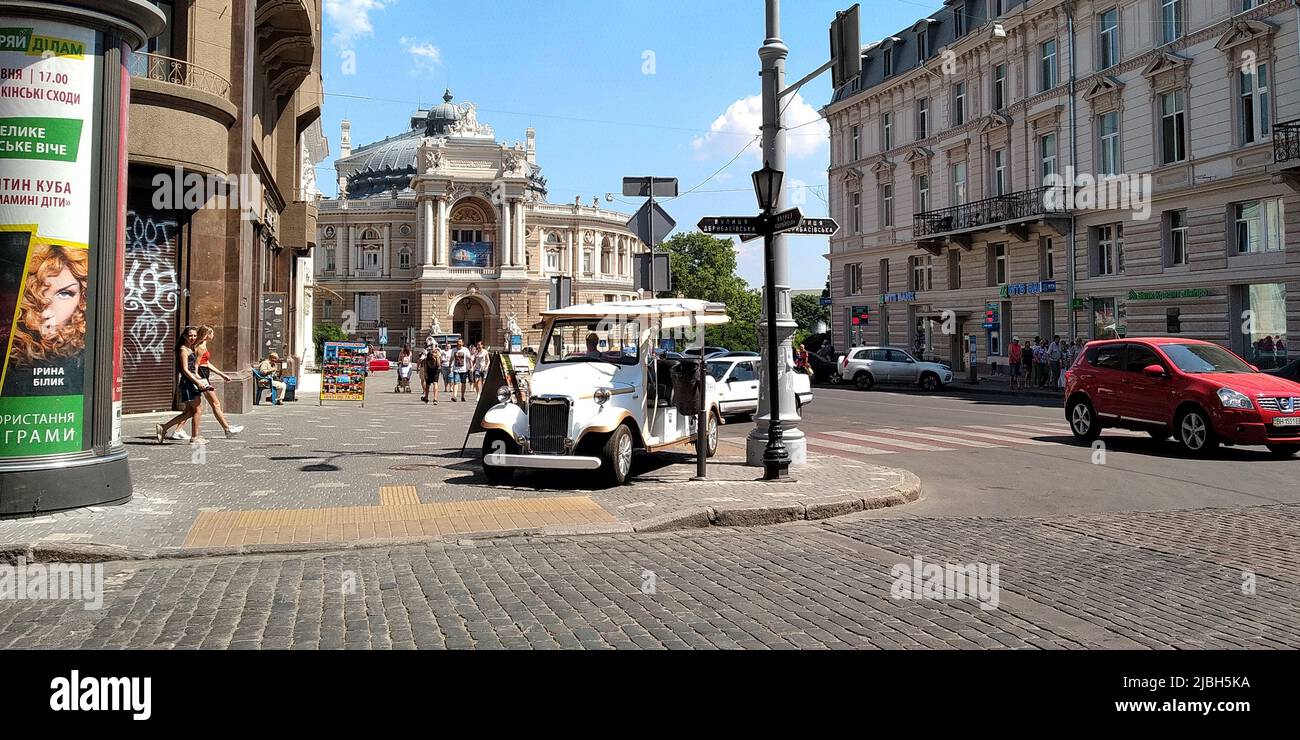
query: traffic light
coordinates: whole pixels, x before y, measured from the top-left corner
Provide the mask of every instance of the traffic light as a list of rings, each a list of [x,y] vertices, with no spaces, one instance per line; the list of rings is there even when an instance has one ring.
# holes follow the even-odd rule
[[[851,320],[853,326],[866,326],[869,322],[869,306],[854,306],[852,310]]]

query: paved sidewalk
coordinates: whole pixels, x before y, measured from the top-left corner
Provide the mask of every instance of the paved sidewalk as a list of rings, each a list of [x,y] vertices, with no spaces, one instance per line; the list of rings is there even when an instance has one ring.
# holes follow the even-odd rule
[[[920,480],[906,471],[827,456],[813,456],[811,464],[795,469],[796,483],[761,483],[761,470],[743,465],[744,444],[726,439],[709,468],[709,482],[692,482],[694,457],[683,450],[638,458],[632,485],[604,489],[582,474],[569,474],[559,489],[553,473],[518,474],[512,486],[491,486],[482,475],[478,449],[483,436],[473,435],[463,457],[460,452],[474,403],[422,404],[417,394],[371,393],[364,407],[354,403],[317,404],[314,397],[276,407],[264,405],[231,420],[247,427],[236,439],[225,439],[209,414],[203,417],[207,445],[172,442],[160,446],[152,441],[153,426],[162,416],[134,417],[124,420],[124,435],[130,454],[135,496],[127,505],[77,510],[35,518],[0,521],[0,549],[45,551],[49,558],[66,557],[80,545],[106,546],[104,557],[153,557],[179,547],[216,554],[268,547],[381,540],[411,540],[516,530],[553,534],[659,530],[716,525],[744,525],[819,518],[914,500],[919,494]]]
[[[1257,507],[1062,517],[987,519],[873,519],[869,512],[823,522],[799,522],[767,528],[720,528],[634,536],[518,537],[365,550],[108,563],[103,609],[86,611],[77,600],[0,601],[0,648],[172,648],[247,649],[430,648],[523,649],[686,648],[1300,648],[1300,504]],[[929,563],[998,565],[997,602],[967,598],[899,598],[897,568],[910,566],[917,556]]]

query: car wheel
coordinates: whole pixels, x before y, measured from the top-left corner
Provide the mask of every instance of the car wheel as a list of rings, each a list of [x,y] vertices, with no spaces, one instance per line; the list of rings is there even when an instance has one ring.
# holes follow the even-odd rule
[[[1171,432],[1166,429],[1148,429],[1147,432],[1152,439],[1158,442],[1162,442],[1170,438]]]
[[[514,467],[487,464],[488,456],[494,454],[517,454],[519,450],[518,444],[505,433],[499,430],[490,430],[486,436],[482,448],[484,461],[483,466],[484,474],[490,483],[500,485],[509,483],[513,477]]]
[[[871,390],[874,384],[874,377],[868,372],[863,371],[858,373],[854,378],[854,383],[858,390],[867,391]]]
[[[1300,452],[1300,445],[1296,444],[1268,444],[1267,447],[1271,454],[1279,458],[1288,458],[1292,457],[1298,452]]]
[[[607,439],[602,449],[600,456],[602,460],[601,473],[605,479],[610,485],[617,486],[625,484],[630,474],[634,447],[631,433],[626,425],[620,425]]]
[[[1096,418],[1094,410],[1090,403],[1085,399],[1080,399],[1072,402],[1067,411],[1067,419],[1070,425],[1071,432],[1076,439],[1087,442],[1092,442],[1100,436],[1101,428]]]
[[[930,392],[937,390],[940,385],[938,375],[928,372],[922,375],[920,379],[920,385],[923,390]]]
[[[1195,455],[1207,455],[1217,447],[1218,442],[1208,418],[1204,411],[1198,408],[1193,408],[1185,411],[1180,415],[1177,424],[1177,436],[1184,449]]]
[[[837,385],[842,382],[842,378],[838,372],[831,374],[828,379],[829,384],[833,385]]]
[[[720,421],[716,414],[711,412],[709,415],[706,428],[706,458],[713,458],[716,454],[718,450],[720,438],[719,433],[719,427]]]

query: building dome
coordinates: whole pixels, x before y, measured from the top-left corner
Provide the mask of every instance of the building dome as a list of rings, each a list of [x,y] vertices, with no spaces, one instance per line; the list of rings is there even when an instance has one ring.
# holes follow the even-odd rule
[[[461,109],[457,106],[452,104],[453,96],[448,88],[443,95],[443,103],[435,106],[430,110],[426,118],[425,136],[437,136],[446,134],[453,125],[461,119],[462,115]]]

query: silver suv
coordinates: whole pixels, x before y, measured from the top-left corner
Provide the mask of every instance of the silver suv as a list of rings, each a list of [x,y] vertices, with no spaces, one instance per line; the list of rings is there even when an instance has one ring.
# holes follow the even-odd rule
[[[837,370],[842,379],[853,382],[859,390],[869,390],[877,383],[893,383],[916,384],[927,391],[933,391],[952,381],[953,375],[950,367],[937,363],[918,361],[906,350],[893,347],[874,346],[854,347],[839,358]]]

